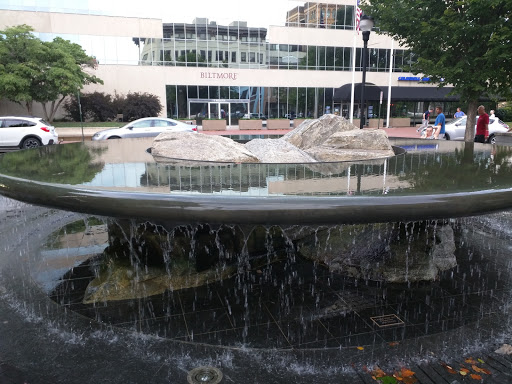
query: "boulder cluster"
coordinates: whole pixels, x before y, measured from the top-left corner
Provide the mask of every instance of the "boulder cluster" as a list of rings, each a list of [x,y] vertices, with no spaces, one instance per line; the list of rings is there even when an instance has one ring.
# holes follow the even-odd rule
[[[156,137],[151,148],[151,152],[156,161],[163,162],[173,159],[200,161],[250,163],[306,163],[352,161],[360,160],[381,159],[395,155],[385,131],[380,129],[368,130],[361,130],[344,118],[336,115],[327,114],[315,120],[306,120],[297,128],[278,139],[254,139],[244,145],[224,136],[189,133],[174,133],[170,132],[162,133]]]

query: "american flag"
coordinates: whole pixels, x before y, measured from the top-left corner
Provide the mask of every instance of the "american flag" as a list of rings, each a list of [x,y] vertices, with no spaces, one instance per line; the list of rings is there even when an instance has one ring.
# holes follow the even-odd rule
[[[360,0],[357,0],[357,3],[355,15],[355,24],[357,33],[359,34],[360,26],[360,21],[362,13],[362,9],[359,7],[360,3]]]

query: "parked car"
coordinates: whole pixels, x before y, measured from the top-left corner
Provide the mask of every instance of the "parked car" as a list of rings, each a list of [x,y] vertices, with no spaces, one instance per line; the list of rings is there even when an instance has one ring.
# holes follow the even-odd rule
[[[445,140],[464,140],[465,131],[466,127],[467,116],[466,116],[449,121],[445,125]],[[494,144],[496,139],[495,134],[499,132],[506,132],[510,129],[508,125],[498,118],[489,118],[489,136],[488,143]],[[423,128],[422,135],[426,129],[427,128]],[[476,123],[475,125],[475,133],[476,131]]]
[[[41,118],[29,116],[0,116],[0,148],[7,149],[19,148],[24,149],[38,147],[44,145],[58,144],[58,135],[54,127]]]
[[[163,132],[197,132],[197,125],[189,124],[171,119],[167,118],[151,117],[146,118],[142,118],[129,123],[124,126],[117,128],[108,129],[97,132],[93,135],[92,140],[100,140],[113,139],[130,138],[153,137],[157,136]]]

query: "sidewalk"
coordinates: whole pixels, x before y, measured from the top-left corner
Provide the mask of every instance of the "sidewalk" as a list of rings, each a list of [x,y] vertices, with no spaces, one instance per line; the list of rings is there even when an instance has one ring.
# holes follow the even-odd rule
[[[235,135],[283,135],[293,130],[292,128],[280,130],[263,128],[258,130],[240,130],[238,126],[229,126],[226,130],[220,131],[203,131],[201,126],[198,127],[198,132],[210,135],[222,135],[226,136]],[[385,131],[389,137],[414,138],[419,138],[420,136],[415,127],[394,127],[390,128],[379,128]],[[59,140],[63,143],[82,141],[82,129],[74,127],[72,128],[58,128],[56,129],[59,136]],[[102,127],[92,128],[88,127],[83,129],[83,140],[90,141],[95,132],[108,128],[100,128]]]

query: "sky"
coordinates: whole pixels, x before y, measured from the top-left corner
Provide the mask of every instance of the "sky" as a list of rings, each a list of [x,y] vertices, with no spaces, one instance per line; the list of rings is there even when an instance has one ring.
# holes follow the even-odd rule
[[[249,27],[267,27],[271,25],[284,25],[287,11],[299,5],[303,5],[305,1],[285,0],[259,0],[255,1],[233,0],[170,0],[166,1],[158,0],[129,1],[124,0],[89,0],[89,9],[100,10],[107,15],[150,17],[161,19],[164,23],[169,22],[177,22],[190,23],[196,18],[207,18],[211,21],[215,21],[222,26],[234,21],[247,21]]]

